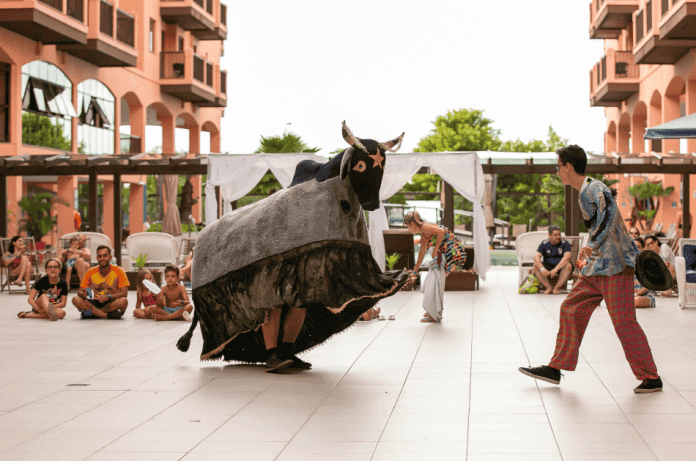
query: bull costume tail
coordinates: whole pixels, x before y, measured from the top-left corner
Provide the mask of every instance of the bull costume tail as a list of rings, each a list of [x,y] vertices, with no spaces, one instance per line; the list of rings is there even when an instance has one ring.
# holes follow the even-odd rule
[[[177,349],[183,352],[187,352],[190,346],[190,342],[192,338],[193,333],[196,328],[198,323],[198,319],[197,310],[194,310],[194,314],[192,324],[189,329],[187,333],[182,336],[177,343]]]

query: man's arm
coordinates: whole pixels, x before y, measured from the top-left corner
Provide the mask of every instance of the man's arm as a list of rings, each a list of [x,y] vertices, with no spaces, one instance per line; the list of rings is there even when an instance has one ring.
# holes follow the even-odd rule
[[[534,268],[537,269],[542,270],[545,268],[544,267],[542,263],[542,255],[538,250],[535,254],[534,259]]]
[[[593,251],[600,247],[606,238],[616,230],[610,225],[614,220],[615,216],[618,211],[615,201],[611,195],[610,191],[604,191],[604,188],[599,190],[587,191],[592,193],[592,203],[596,208],[596,212],[597,226],[596,231],[591,237],[587,245]]]
[[[180,285],[180,289],[179,287],[181,297],[183,301],[182,304],[183,305],[189,304],[189,299],[188,297],[186,288],[182,285]]]
[[[570,252],[566,252],[563,256],[562,259],[552,271],[549,271],[553,274],[556,274],[561,271],[564,267],[570,264],[570,256],[571,256]]]

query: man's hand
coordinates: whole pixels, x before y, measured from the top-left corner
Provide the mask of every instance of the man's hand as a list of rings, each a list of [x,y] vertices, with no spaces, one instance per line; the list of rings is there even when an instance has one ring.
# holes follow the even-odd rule
[[[548,277],[550,275],[550,271],[544,268],[542,268],[540,272],[544,277]]]
[[[101,294],[97,300],[101,303],[105,303],[109,301],[109,296],[108,298],[107,294]]]
[[[592,248],[588,247],[584,247],[580,249],[580,250],[578,258],[581,259],[586,259],[590,257],[592,253]]]
[[[86,293],[86,289],[84,288],[79,288],[78,291],[77,296],[83,299],[87,299]]]

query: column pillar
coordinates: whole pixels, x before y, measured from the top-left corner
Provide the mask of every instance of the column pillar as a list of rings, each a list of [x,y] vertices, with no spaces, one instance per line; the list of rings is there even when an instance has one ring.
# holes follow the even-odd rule
[[[115,243],[114,226],[114,218],[113,214],[114,204],[114,184],[111,180],[103,183],[103,188],[102,207],[103,212],[102,217],[102,232],[110,238],[113,244]]]
[[[22,211],[19,202],[23,195],[23,184],[21,176],[9,176],[6,178],[7,204],[7,211],[6,216],[8,216],[9,222],[7,233],[3,235],[9,237],[18,235],[19,231],[19,225],[18,221],[23,217],[21,215]]]
[[[632,119],[631,138],[632,136],[632,153],[643,153],[645,150],[644,136],[646,128],[646,117],[642,116],[634,116]]]
[[[631,136],[630,129],[630,123],[625,125],[618,125],[618,136],[616,150],[617,153],[630,153],[629,140]]]
[[[680,105],[678,97],[663,96],[662,113],[662,124],[676,119],[680,117]],[[680,143],[678,139],[674,140],[663,140],[663,153],[670,153],[668,152],[680,153]]]
[[[189,136],[189,154],[191,155],[196,154],[200,154],[200,133],[201,131],[199,125],[195,125],[191,126],[188,126]]]
[[[175,121],[174,117],[167,116],[160,119],[162,127],[162,154],[175,154]]]
[[[60,200],[69,206],[57,205],[57,225],[62,235],[73,232],[79,231],[79,229],[75,229],[74,216],[74,202],[75,192],[78,186],[78,181],[76,176],[58,176],[57,187],[57,195]]]
[[[144,231],[144,196],[145,186],[141,185],[142,184],[130,183],[129,202],[129,228],[130,234],[140,233]]]
[[[121,98],[115,98],[114,109],[114,119],[113,123],[114,131],[114,154],[120,154],[121,152],[120,132],[121,110]]]
[[[448,182],[443,181],[443,198],[442,202],[443,206],[443,215],[442,224],[449,229],[453,234],[455,230],[454,225],[454,205],[453,196],[454,194],[452,186]]]
[[[79,146],[78,131],[78,118],[74,117],[71,120],[71,153],[76,154],[78,153]],[[78,97],[77,85],[72,85],[72,100],[73,106],[78,114],[79,116],[78,103],[77,105]]]
[[[98,185],[96,172],[93,168],[89,173],[89,183],[88,187],[89,197],[88,211],[89,229],[90,232],[98,232],[97,221],[97,214],[98,216],[97,202],[98,196],[97,183]]]
[[[144,153],[146,144],[145,142],[147,118],[146,115],[146,108],[142,106],[138,106],[134,107],[129,105],[129,114],[130,132],[132,136],[137,136],[140,140],[140,153]]]
[[[682,229],[682,238],[690,238],[690,216],[692,212],[690,203],[691,197],[690,178],[689,174],[682,175],[683,187],[682,220],[683,218]]]
[[[605,135],[605,152],[608,153],[617,151],[617,142],[616,129],[612,130],[608,130]]]
[[[120,173],[115,173],[113,176],[113,184],[112,188],[113,194],[113,235],[112,240],[114,247],[114,255],[117,265],[122,267],[121,260],[122,236],[122,196],[121,198],[122,188],[121,177]]]
[[[192,207],[192,214],[196,222],[198,223],[202,222],[202,204],[203,200],[202,191],[202,177],[199,175],[192,175],[190,181],[193,187],[193,198],[197,201]]]
[[[220,133],[218,132],[210,132],[210,149],[211,153],[221,153],[221,142]]]
[[[578,191],[570,186],[565,186],[565,234],[568,236],[575,236],[579,235],[580,221],[580,213],[578,201],[579,193]]]

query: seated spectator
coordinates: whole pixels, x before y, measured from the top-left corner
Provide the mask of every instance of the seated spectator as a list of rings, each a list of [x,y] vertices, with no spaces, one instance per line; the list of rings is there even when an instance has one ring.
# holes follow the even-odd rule
[[[629,232],[630,237],[634,239],[639,238],[641,237],[640,232],[637,227],[630,227]]]
[[[191,321],[190,313],[192,312],[193,308],[189,302],[187,292],[184,286],[179,283],[180,269],[176,266],[170,265],[165,268],[165,276],[166,284],[157,296],[157,306],[149,308],[152,314],[152,318],[158,321],[173,320],[182,320]]]
[[[656,308],[655,295],[654,291],[645,288],[639,283],[637,278],[634,273],[634,306],[637,308]],[[633,239],[640,252],[644,250],[646,245],[645,240],[640,237]]]
[[[561,231],[559,226],[551,225],[548,230],[549,238],[543,241],[538,248],[534,258],[534,265],[531,271],[541,282],[546,290],[545,294],[558,294],[561,287],[565,287],[568,280],[572,274],[573,267],[570,262],[571,250],[571,246],[569,242],[561,238]],[[558,275],[559,278],[555,288],[550,285],[549,278]]]
[[[31,261],[26,254],[26,247],[23,238],[20,236],[16,236],[11,239],[8,251],[3,256],[3,264],[10,267],[10,271],[12,275],[18,276],[13,284],[21,286],[23,281],[26,286],[26,294],[30,295],[30,278],[32,271],[32,266]]]
[[[20,312],[18,318],[26,318],[49,319],[53,321],[64,318],[66,314],[65,309],[67,302],[67,284],[64,280],[60,278],[61,264],[59,258],[51,258],[46,263],[46,269],[48,274],[38,279],[34,284],[29,295],[28,302],[32,307],[32,311]]]
[[[193,262],[193,257],[195,248],[194,246],[191,250],[190,254],[185,257],[184,261],[185,265],[180,272],[180,280],[190,281],[192,276],[191,274],[191,270]]]
[[[136,306],[133,314],[136,318],[145,319],[152,319],[152,313],[150,308],[157,306],[157,296],[145,287],[143,283],[144,280],[148,280],[154,284],[154,278],[152,274],[149,270],[141,270],[138,274],[137,279],[137,283]]]
[[[97,258],[98,266],[88,270],[80,285],[78,293],[72,300],[73,304],[81,313],[81,319],[99,318],[121,319],[127,308],[128,303],[127,294],[129,283],[124,271],[120,267],[111,264],[111,249],[105,245],[100,245],[97,249]]]
[[[90,268],[91,254],[90,248],[85,246],[86,244],[87,238],[84,234],[79,234],[80,244],[78,248],[79,256],[76,261],[75,266],[79,279],[82,280],[87,272]]]
[[[76,235],[70,238],[69,245],[68,249],[61,250],[59,255],[61,260],[63,264],[66,269],[66,276],[65,280],[70,281],[72,275],[72,271],[76,264],[76,262],[79,257],[80,237]],[[68,291],[69,289],[69,282],[68,284]]]
[[[665,263],[671,274],[674,281],[676,281],[676,275],[675,256],[670,247],[664,244],[660,243],[659,238],[655,235],[649,235],[645,237],[646,248],[655,252],[658,253]],[[666,290],[668,291],[661,292],[661,296],[668,297],[672,297],[672,289]]]

